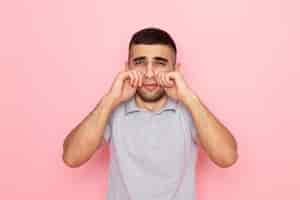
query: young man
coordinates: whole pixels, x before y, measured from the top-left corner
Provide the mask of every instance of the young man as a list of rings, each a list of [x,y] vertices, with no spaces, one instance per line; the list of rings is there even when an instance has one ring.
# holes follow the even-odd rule
[[[64,141],[63,161],[70,167],[77,167],[88,161],[95,151],[102,146],[104,142],[108,143],[110,148],[110,161],[107,200],[195,200],[195,167],[198,148],[200,144],[214,163],[221,167],[228,167],[235,163],[238,157],[236,141],[229,131],[206,107],[197,95],[188,86],[180,70],[180,66],[176,61],[176,46],[169,33],[157,28],[146,28],[137,32],[132,36],[129,46],[129,56],[124,69],[118,73],[109,91],[105,94],[92,112],[79,124],[74,128]]]

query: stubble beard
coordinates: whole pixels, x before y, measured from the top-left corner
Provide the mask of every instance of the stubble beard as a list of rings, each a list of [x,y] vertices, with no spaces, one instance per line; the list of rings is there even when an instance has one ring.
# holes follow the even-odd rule
[[[159,88],[157,91],[153,92],[147,91],[149,92],[142,90],[144,89],[138,88],[136,92],[136,96],[137,95],[145,102],[156,102],[158,101],[166,95],[165,90],[163,88]]]

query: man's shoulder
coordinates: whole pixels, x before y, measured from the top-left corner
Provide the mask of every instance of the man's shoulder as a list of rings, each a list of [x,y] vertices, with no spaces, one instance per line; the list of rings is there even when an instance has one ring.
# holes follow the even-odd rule
[[[177,108],[180,112],[180,114],[187,115],[190,113],[186,106],[181,102],[179,101],[177,104]]]
[[[115,107],[111,113],[111,117],[109,118],[113,119],[117,117],[123,116],[125,112],[125,106],[126,102],[123,102],[121,103],[117,106]]]
[[[190,126],[194,126],[192,116],[192,114],[188,108],[181,102],[178,103],[178,108],[177,106],[179,113],[179,115],[182,115],[185,122],[187,122]]]

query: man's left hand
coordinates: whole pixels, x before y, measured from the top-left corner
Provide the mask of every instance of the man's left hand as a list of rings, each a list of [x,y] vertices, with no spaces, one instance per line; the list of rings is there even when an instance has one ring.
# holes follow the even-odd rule
[[[188,100],[188,99],[193,93],[191,89],[188,85],[184,79],[183,75],[179,70],[180,65],[178,64],[177,63],[175,70],[176,71],[166,72],[159,72],[156,74],[156,78],[158,82],[158,84],[162,86],[165,90],[168,96],[169,96],[175,100],[178,100],[184,103]]]

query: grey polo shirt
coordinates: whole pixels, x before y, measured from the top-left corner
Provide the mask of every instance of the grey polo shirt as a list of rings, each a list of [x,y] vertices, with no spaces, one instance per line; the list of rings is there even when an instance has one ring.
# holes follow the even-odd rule
[[[169,97],[165,106],[158,111],[152,112],[142,108],[137,107],[134,97],[118,106],[112,113],[106,126],[104,134],[105,141],[109,144],[110,159],[109,168],[107,200],[195,200],[195,170],[198,146],[195,141],[196,134],[196,130],[190,113],[182,103],[174,100]]]

